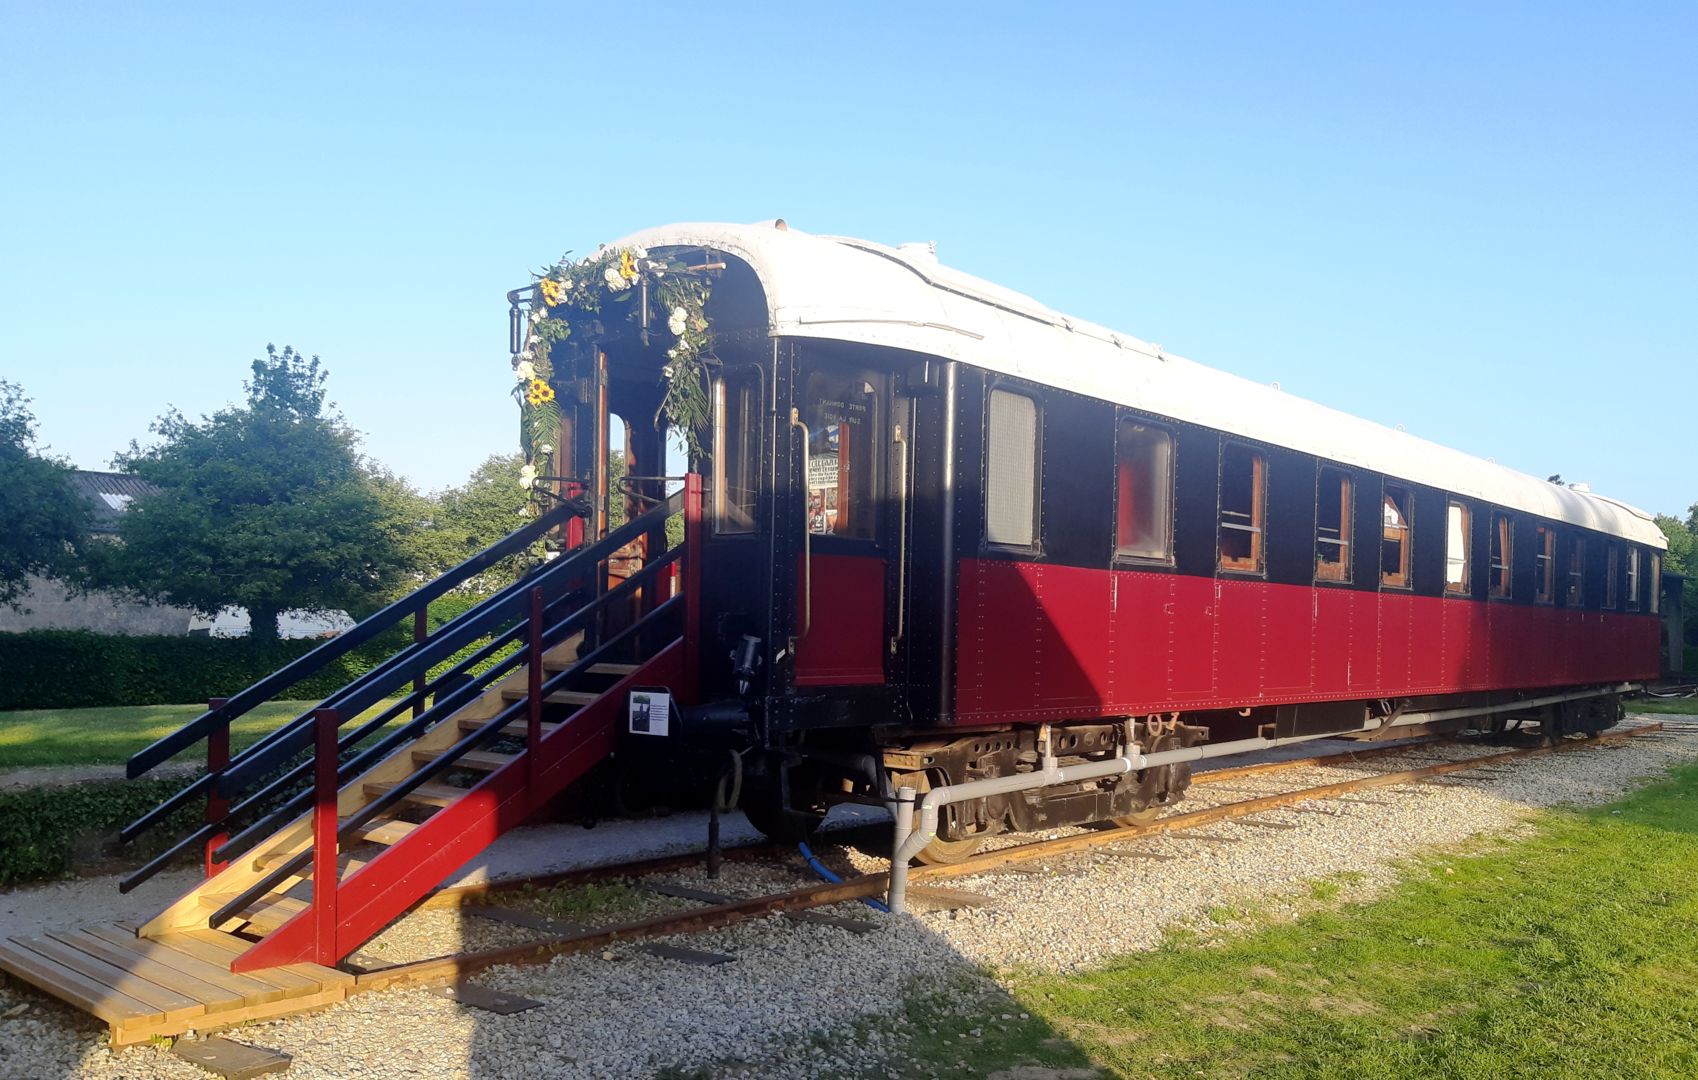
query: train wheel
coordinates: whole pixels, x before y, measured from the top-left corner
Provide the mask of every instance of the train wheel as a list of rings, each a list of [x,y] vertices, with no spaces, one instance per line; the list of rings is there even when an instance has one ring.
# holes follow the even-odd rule
[[[937,835],[914,857],[919,863],[927,865],[951,865],[962,862],[981,851],[987,837],[986,833],[953,840],[947,840]],[[892,774],[894,786],[912,786],[920,796],[932,788],[931,776],[923,771]]]
[[[1128,815],[1110,818],[1111,823],[1120,827],[1128,827],[1146,825],[1157,819],[1161,813],[1162,807],[1158,805],[1151,805]]]
[[[928,865],[952,865],[962,862],[978,853],[984,845],[985,836],[971,836],[959,840],[949,841],[937,836],[915,856],[920,863]]]
[[[777,789],[764,786],[746,788],[739,806],[752,826],[770,840],[779,843],[808,842],[814,838],[825,816],[814,812],[792,810],[780,806]]]

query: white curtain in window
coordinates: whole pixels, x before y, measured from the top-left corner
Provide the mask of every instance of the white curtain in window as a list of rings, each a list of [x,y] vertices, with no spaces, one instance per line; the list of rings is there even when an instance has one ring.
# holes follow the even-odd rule
[[[1452,502],[1448,508],[1448,536],[1446,574],[1446,585],[1459,585],[1465,583],[1467,576],[1467,544],[1464,507]]]
[[[1037,453],[1037,419],[1035,401],[1022,395],[999,390],[991,392],[989,405],[986,492],[987,538],[990,543],[1029,547],[1035,543],[1035,512]]]

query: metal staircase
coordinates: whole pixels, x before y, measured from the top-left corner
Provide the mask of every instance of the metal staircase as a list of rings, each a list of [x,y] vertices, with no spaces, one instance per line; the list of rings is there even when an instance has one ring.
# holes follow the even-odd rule
[[[426,606],[503,557],[526,548],[573,512],[563,505],[240,694],[214,704],[205,714],[130,759],[131,778],[204,741],[208,744],[208,774],[124,830],[128,839],[200,797],[208,800],[206,823],[122,882],[125,892],[191,850],[203,848],[208,877],[135,932],[161,943],[210,931],[228,940],[229,970],[237,975],[303,963],[330,968],[389,924],[502,833],[530,819],[615,748],[630,686],[661,685],[685,690],[694,685],[692,568],[700,539],[701,482],[691,475],[682,490],[617,530],[552,561],[430,634],[422,633]],[[411,616],[416,638],[389,659],[236,756],[227,754],[229,722]],[[607,560],[640,536],[661,537],[666,518],[681,509],[687,522],[684,544],[650,556],[638,572],[611,587]]]

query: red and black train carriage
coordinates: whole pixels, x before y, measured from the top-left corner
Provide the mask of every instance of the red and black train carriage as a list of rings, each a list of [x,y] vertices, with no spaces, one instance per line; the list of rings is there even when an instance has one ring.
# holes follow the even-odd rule
[[[678,225],[639,233],[620,244],[665,254],[712,274],[711,429],[701,439],[707,499],[699,584],[700,686],[682,687],[682,734],[752,747],[744,808],[767,831],[804,831],[836,800],[886,801],[898,785],[931,788],[1032,770],[1045,748],[1064,761],[1107,755],[1131,739],[1147,751],[1252,736],[1385,733],[1394,717],[1442,715],[1447,726],[1539,722],[1551,733],[1597,730],[1616,721],[1623,686],[1658,675],[1661,535],[1647,514],[1584,490],[1550,483],[1190,362],[941,265],[927,247],[808,235],[776,223]],[[666,437],[645,421],[658,410],[665,342],[612,322],[554,354],[565,415],[560,471],[607,491],[608,447],[625,449],[632,473],[661,472]],[[961,857],[994,832],[1139,816],[1184,790],[1184,765],[1123,778],[954,804],[927,856]]]

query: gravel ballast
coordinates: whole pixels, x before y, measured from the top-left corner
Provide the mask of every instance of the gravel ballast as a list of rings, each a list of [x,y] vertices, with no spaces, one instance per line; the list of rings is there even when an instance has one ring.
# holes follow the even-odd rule
[[[228,1038],[293,1054],[290,1077],[648,1077],[663,1069],[715,1065],[714,1075],[811,1077],[834,1072],[875,1075],[903,1043],[902,990],[914,984],[962,981],[994,996],[993,974],[1013,968],[1069,971],[1157,945],[1171,926],[1205,924],[1224,911],[1295,912],[1305,903],[1313,881],[1348,877],[1353,898],[1394,882],[1404,861],[1424,850],[1520,829],[1533,808],[1604,803],[1698,754],[1698,728],[1670,720],[1667,737],[1588,747],[1498,764],[1493,772],[1379,789],[1294,810],[1268,811],[1256,819],[1292,827],[1276,829],[1220,821],[1198,831],[1233,842],[1153,838],[1126,845],[1172,857],[1162,861],[1086,853],[1052,859],[1031,871],[986,874],[947,882],[992,899],[991,906],[897,918],[854,903],[823,910],[877,924],[867,935],[773,917],[669,941],[736,956],[735,962],[707,968],[655,957],[633,942],[536,966],[496,969],[475,977],[482,985],[545,1002],[544,1007],[506,1017],[471,1009],[421,989],[368,993],[321,1012],[227,1031]],[[8,980],[0,986],[0,1077],[197,1078],[207,1075],[158,1046],[107,1050],[102,1024]],[[1180,809],[1188,810],[1280,791],[1496,752],[1479,747],[1421,748],[1348,767],[1304,768],[1195,786]],[[61,928],[125,914],[108,880],[90,880],[0,894],[0,934]],[[442,910],[423,910],[383,934],[382,959],[415,958],[531,940],[536,932]],[[794,867],[732,862],[717,882],[696,871],[661,874],[655,879],[735,895],[754,895],[806,884]],[[558,829],[551,849],[537,828],[524,845],[552,868],[564,865],[583,830]],[[838,856],[839,863],[882,869],[880,850]],[[640,915],[689,903],[644,895]]]

